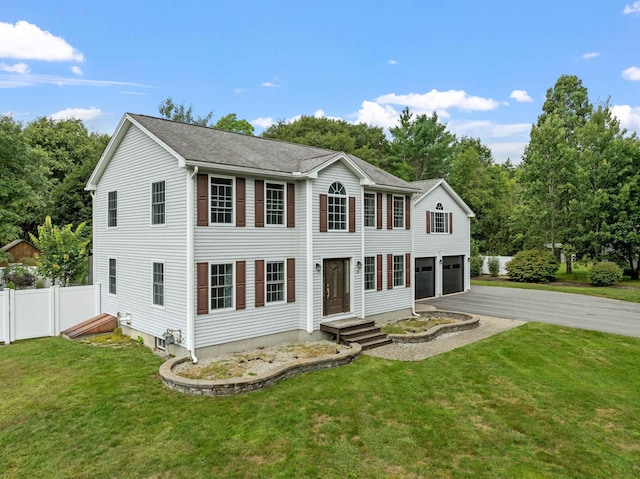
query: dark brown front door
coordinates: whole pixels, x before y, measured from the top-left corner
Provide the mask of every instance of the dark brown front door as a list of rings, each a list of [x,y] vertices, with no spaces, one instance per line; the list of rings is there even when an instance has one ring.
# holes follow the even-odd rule
[[[346,312],[350,310],[350,302],[349,287],[350,287],[348,266],[349,262],[345,259],[330,259],[324,260],[323,291],[323,315],[326,316]]]

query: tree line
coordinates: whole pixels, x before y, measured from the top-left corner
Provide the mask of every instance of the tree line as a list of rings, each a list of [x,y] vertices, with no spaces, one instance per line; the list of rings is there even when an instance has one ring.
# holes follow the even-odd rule
[[[292,123],[282,120],[264,130],[261,136],[340,151],[355,155],[407,181],[444,177],[475,213],[471,226],[473,250],[492,255],[509,255],[526,248],[539,247],[561,248],[568,258],[575,253],[595,260],[610,258],[632,270],[635,278],[640,270],[640,140],[620,127],[607,102],[594,106],[589,100],[587,90],[578,77],[562,75],[548,92],[540,115],[531,130],[530,139],[520,164],[496,163],[489,148],[477,138],[454,135],[436,114],[414,114],[406,107],[387,137],[382,128],[332,119],[303,116]],[[91,199],[83,188],[110,137],[88,131],[80,120],[55,121],[41,117],[25,126],[4,115],[0,121],[0,242],[4,243],[36,231],[49,214],[54,225],[91,223]],[[213,123],[213,111],[203,116],[195,116],[192,107],[178,104],[169,98],[158,105],[159,114],[164,118],[246,134],[255,133],[251,124],[231,113]]]

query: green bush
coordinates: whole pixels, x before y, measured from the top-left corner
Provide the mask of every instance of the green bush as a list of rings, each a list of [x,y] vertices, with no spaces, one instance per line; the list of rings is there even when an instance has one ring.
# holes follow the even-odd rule
[[[483,262],[483,257],[481,256],[471,256],[470,259],[470,273],[472,277],[478,276],[481,274]]]
[[[538,283],[545,283],[555,279],[555,274],[558,268],[558,263],[550,252],[542,250],[533,249],[519,252],[515,255],[513,259],[506,264],[506,268],[509,276],[512,281]]]
[[[497,257],[492,257],[488,258],[488,269],[490,273],[491,276],[495,277],[499,276],[500,268],[500,259]]]
[[[12,283],[13,287],[9,289],[24,289],[33,287],[37,279],[35,275],[26,267],[19,265],[10,265],[4,269],[4,281],[7,286]]]
[[[592,267],[588,275],[590,283],[596,286],[609,286],[616,283],[622,279],[622,269],[615,263],[608,261],[603,261],[592,266]]]

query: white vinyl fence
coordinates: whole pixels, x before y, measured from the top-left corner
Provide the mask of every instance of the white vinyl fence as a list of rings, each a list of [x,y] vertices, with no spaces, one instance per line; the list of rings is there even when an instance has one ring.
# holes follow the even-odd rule
[[[488,266],[488,260],[493,257],[498,258],[500,266],[499,275],[507,275],[506,264],[513,259],[513,256],[497,256],[483,255],[483,263],[481,271],[481,274],[490,274]]]
[[[0,342],[8,343],[18,340],[50,336],[57,336],[62,331],[100,313],[100,284],[94,285],[62,288],[57,286],[43,289],[9,290],[0,291]]]

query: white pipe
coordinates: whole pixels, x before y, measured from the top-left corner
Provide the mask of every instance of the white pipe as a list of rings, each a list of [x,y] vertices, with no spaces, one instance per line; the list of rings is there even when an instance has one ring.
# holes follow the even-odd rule
[[[415,263],[414,240],[415,223],[416,219],[414,209],[414,200],[413,195],[409,195],[409,201],[411,202],[410,209],[411,224],[410,235],[410,267],[409,278],[412,279],[411,284],[411,292],[412,316],[419,316],[416,310],[415,305],[415,289],[416,285],[415,274]]]
[[[305,225],[306,247],[306,261],[307,283],[306,313],[307,319],[307,332],[312,335],[314,328],[314,275],[315,269],[313,260],[314,256],[313,245],[313,182],[310,178],[305,181],[305,206],[306,210],[305,217],[306,221]]]
[[[200,169],[196,165],[190,175],[187,169],[187,232],[186,251],[187,273],[186,283],[187,287],[187,325],[188,347],[190,351],[191,360],[194,364],[199,361],[195,354],[195,317],[194,312],[195,294],[194,290],[195,234],[195,225],[194,218],[195,214],[194,203],[194,188],[193,179],[197,174]]]

